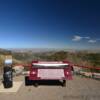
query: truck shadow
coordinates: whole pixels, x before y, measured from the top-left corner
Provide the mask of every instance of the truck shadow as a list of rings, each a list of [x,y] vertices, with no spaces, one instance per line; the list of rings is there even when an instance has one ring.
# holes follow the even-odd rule
[[[39,86],[62,86],[62,82],[58,80],[36,80],[32,81],[33,80],[29,81],[27,85],[25,86],[32,86],[32,85],[36,87]]]
[[[37,81],[33,81],[33,85],[36,86],[47,86],[45,85],[50,86],[61,86],[63,84],[58,80],[41,80]]]

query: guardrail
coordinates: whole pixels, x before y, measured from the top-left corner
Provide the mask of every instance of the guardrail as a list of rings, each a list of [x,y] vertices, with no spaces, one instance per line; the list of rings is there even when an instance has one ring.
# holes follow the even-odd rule
[[[79,74],[84,76],[89,77],[96,79],[100,79],[100,73],[87,72],[77,71],[76,74]],[[78,68],[87,69],[91,69],[100,70],[100,67],[87,66],[82,66],[74,64],[73,64],[69,62],[70,65],[73,66],[74,66]],[[27,67],[31,65],[29,64],[19,64],[21,65],[25,67]],[[73,67],[73,68],[74,68],[75,67]]]
[[[99,70],[100,72],[100,67],[96,67],[88,66],[81,66],[73,64],[73,66],[76,66],[73,68],[77,68],[77,71],[75,73],[78,75],[84,76],[90,78],[96,79],[100,80],[100,73],[98,73],[91,71],[93,72],[89,71],[91,72],[81,71],[85,69],[90,69],[90,70],[94,69],[95,70]],[[79,69],[78,70],[78,68],[79,68]]]

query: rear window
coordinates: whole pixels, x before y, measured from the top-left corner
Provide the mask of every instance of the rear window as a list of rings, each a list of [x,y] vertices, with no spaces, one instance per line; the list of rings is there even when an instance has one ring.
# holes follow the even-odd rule
[[[67,64],[43,64],[35,63],[34,62],[33,67],[35,67],[39,68],[37,67],[41,68],[46,67],[44,68],[49,67],[54,68],[55,67],[62,68],[70,66]]]

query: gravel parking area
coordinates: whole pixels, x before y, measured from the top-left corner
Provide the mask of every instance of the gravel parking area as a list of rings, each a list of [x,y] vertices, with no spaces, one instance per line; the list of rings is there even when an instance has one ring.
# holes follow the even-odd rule
[[[66,86],[67,87],[62,87],[58,85],[51,86],[49,85],[41,85],[37,87],[31,86],[25,86],[24,83],[24,78],[23,76],[19,76],[19,77],[14,78],[14,81],[23,81],[23,85],[22,86],[17,93],[0,93],[0,100],[100,100],[100,81],[95,80],[87,78],[76,76],[73,77],[73,80],[69,81],[67,81]]]

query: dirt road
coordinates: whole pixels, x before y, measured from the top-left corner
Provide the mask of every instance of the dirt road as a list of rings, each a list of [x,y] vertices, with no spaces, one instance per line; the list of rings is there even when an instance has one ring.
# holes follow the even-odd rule
[[[22,77],[17,78],[14,80],[18,81],[23,80],[23,84],[22,86],[17,93],[0,93],[0,100],[100,100],[100,81],[95,80],[86,78],[82,78],[78,76],[74,76],[73,79],[74,80],[68,81],[67,80],[66,87],[62,87],[58,85],[56,86],[57,85],[51,86],[41,85],[38,87],[30,86],[26,87],[24,84],[24,78]]]

